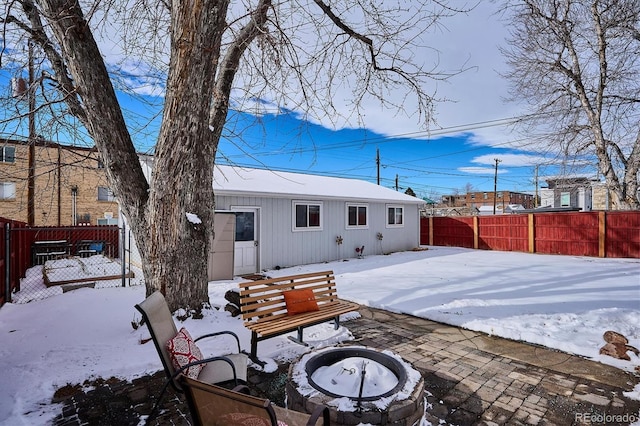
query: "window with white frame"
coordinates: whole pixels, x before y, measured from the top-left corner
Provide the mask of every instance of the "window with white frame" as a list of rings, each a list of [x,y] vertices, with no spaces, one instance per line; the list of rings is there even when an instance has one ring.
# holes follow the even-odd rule
[[[404,226],[404,207],[400,206],[389,205],[387,208],[387,227],[400,227]]]
[[[116,198],[111,190],[107,187],[103,187],[99,186],[98,189],[98,201],[116,201]]]
[[[347,219],[346,228],[368,228],[368,204],[364,204],[346,203],[346,213]]]
[[[4,146],[0,147],[0,162],[9,163],[14,163],[15,161],[15,147],[9,146]]]
[[[293,223],[294,225],[293,229],[297,231],[310,230],[322,230],[322,202],[293,201]]]
[[[97,221],[97,225],[101,226],[106,225],[118,225],[118,218],[98,218]]]
[[[15,189],[15,183],[11,182],[1,182],[0,185],[0,199],[4,200],[8,200],[15,199],[16,192]]]

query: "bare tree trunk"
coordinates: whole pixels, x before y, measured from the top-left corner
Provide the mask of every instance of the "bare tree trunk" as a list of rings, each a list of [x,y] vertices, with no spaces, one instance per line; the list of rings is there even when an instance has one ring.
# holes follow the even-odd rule
[[[213,92],[220,45],[228,1],[200,0],[195,3],[174,2],[172,9],[171,41],[172,47],[163,119],[156,151],[153,188],[151,193],[149,222],[151,239],[149,244],[148,275],[155,281],[147,286],[147,293],[158,288],[166,297],[172,309],[180,307],[199,309],[208,301],[207,261],[214,214],[213,169],[219,136],[208,127],[212,98],[207,95]]]

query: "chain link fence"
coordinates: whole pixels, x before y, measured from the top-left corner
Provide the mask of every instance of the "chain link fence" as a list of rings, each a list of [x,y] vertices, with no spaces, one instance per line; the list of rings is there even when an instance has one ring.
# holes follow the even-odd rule
[[[126,243],[129,233],[125,228],[98,226],[94,227],[30,228],[18,228],[9,230],[9,242],[14,241],[22,245],[21,250],[30,250],[30,265],[16,290],[11,296],[12,303],[27,303],[34,300],[39,300],[82,288],[100,288],[141,285],[145,284],[141,268],[131,263],[131,256],[127,254],[129,248]]]

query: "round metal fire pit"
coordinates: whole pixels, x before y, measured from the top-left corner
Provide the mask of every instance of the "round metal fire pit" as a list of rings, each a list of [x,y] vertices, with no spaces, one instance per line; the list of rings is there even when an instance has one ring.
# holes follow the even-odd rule
[[[373,401],[393,394],[399,391],[403,387],[407,380],[407,376],[405,368],[397,359],[383,353],[365,348],[359,347],[350,347],[325,351],[311,357],[305,364],[305,369],[310,384],[316,389],[324,394],[338,398],[344,396],[363,401]],[[393,373],[397,379],[397,384],[391,389],[382,393],[371,396],[352,396],[335,393],[317,383],[313,378],[314,373],[321,367],[329,366],[349,358],[359,358],[368,359],[375,362],[385,367]]]
[[[421,419],[424,413],[424,382],[421,375],[410,365],[397,356],[387,351],[383,352],[370,348],[356,346],[323,349],[306,354],[297,362],[291,365],[289,371],[289,380],[286,387],[287,399],[287,407],[294,410],[311,413],[317,405],[329,406],[332,425],[357,425],[361,423],[380,425],[413,425]],[[365,378],[377,383],[375,375],[384,372],[385,378],[381,391],[377,392],[376,386],[368,392],[363,392]],[[356,382],[351,382],[349,391],[344,392],[333,378],[345,380],[340,371],[345,370],[345,376],[354,375],[346,379]],[[337,385],[338,389],[326,385],[329,381]],[[345,368],[351,366],[361,364],[363,368]],[[392,376],[397,382],[391,380],[386,376]]]

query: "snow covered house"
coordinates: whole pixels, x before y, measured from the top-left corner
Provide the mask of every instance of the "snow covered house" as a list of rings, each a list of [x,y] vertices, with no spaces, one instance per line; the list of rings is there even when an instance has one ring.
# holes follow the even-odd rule
[[[216,210],[214,222],[215,236],[209,258],[209,280],[228,279],[235,275],[248,275],[268,269],[329,261],[412,249],[419,245],[420,210],[426,202],[418,198],[361,180],[227,166],[216,166],[213,180]],[[151,175],[152,156],[141,156],[141,163],[148,179]],[[135,263],[141,261],[133,240],[129,251]]]
[[[221,223],[225,213],[231,213],[235,220],[234,251],[233,257],[234,275],[250,274],[268,269],[357,257],[361,255],[380,254],[411,249],[419,246],[419,224],[420,208],[426,203],[421,199],[361,180],[226,166],[215,166],[214,187],[217,214],[215,221]],[[214,272],[218,261],[225,261],[225,256],[214,256]],[[214,252],[220,246],[214,242]]]

